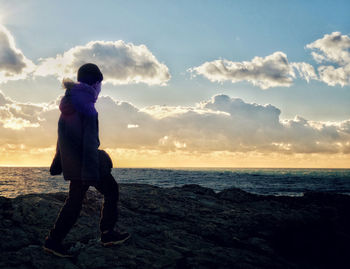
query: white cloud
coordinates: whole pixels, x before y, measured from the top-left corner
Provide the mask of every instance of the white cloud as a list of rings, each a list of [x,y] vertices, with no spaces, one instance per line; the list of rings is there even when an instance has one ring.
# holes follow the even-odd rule
[[[212,61],[213,62],[206,62],[198,67],[190,68],[188,71],[195,74],[203,76],[213,82],[219,82],[230,81],[233,83],[241,81],[247,81],[263,89],[267,89],[273,87],[287,87],[291,86],[295,77],[294,67],[296,68],[301,78],[308,80],[317,77],[312,66],[306,63],[289,63],[286,54],[279,51],[265,57],[256,57],[251,60],[253,61],[233,62],[225,59]]]
[[[45,114],[49,111],[55,110],[57,107],[56,102],[46,103],[41,104],[23,103],[14,101],[7,97],[0,91],[0,125],[3,129],[1,133],[3,135],[1,138],[6,140],[11,139],[11,130],[19,130],[31,132],[27,130],[33,128],[39,128],[42,132],[42,127],[44,126],[44,122],[47,115]],[[16,140],[21,137],[15,135]],[[10,135],[6,138],[6,133]]]
[[[31,60],[27,59],[21,51],[16,47],[14,39],[10,32],[0,24],[0,84],[12,80],[25,79],[31,76],[44,76],[53,75],[61,79],[65,77],[76,78],[76,74],[79,67],[83,64],[89,62],[93,62],[99,66],[104,76],[104,81],[116,85],[138,83],[144,83],[150,85],[165,85],[169,81],[171,77],[167,66],[159,61],[145,45],[135,45],[131,43],[126,43],[122,40],[116,41],[92,41],[82,46],[76,46],[61,54],[56,55],[56,57],[42,58],[39,59],[39,64],[35,65]]]
[[[313,66],[310,64],[303,62],[294,62],[290,65],[294,68],[295,68],[299,75],[299,77],[307,81],[308,83],[311,79],[314,80],[318,80],[318,77]]]
[[[0,91],[0,122],[4,128],[14,129],[15,130],[19,130],[24,129],[28,127],[39,127],[39,121],[37,115],[43,108],[38,105],[19,103],[14,103],[11,99],[7,98]]]
[[[350,85],[350,62],[349,64],[341,67],[335,67],[330,65],[328,66],[320,66],[318,69],[320,80],[324,82],[330,86],[334,86],[338,84],[344,87],[345,86]]]
[[[309,49],[313,50],[312,55],[317,62],[322,63],[328,62],[332,65],[322,65],[318,67],[318,69],[320,80],[331,86],[334,86],[338,84],[342,86],[350,85],[350,37],[346,35],[343,35],[339,32],[333,32],[333,33],[324,35],[324,37],[315,41],[305,46]]]
[[[279,119],[281,111],[272,105],[264,105],[247,103],[237,98],[231,98],[226,95],[216,95],[210,100],[202,102],[192,107],[177,107],[153,106],[140,109],[128,103],[115,101],[109,97],[104,97],[99,100],[98,107],[100,112],[101,136],[102,147],[111,148],[120,148],[168,151],[201,152],[227,151],[232,152],[278,152],[287,154],[300,153],[345,153],[350,141],[349,122],[313,122],[298,116],[291,120],[283,120]],[[127,128],[129,121],[138,126],[138,128]]]
[[[19,130],[30,127],[39,127],[39,123],[33,123],[28,120],[22,119],[24,118],[9,117],[8,118],[2,119],[0,121],[3,125],[4,128],[11,128],[9,129]]]
[[[11,80],[25,79],[30,72],[34,71],[35,65],[30,60],[26,58],[20,50],[16,47],[14,39],[11,34],[4,26],[0,25],[0,84]]]
[[[323,38],[317,40],[305,46],[309,49],[316,50],[311,53],[317,62],[334,62],[340,65],[345,65],[350,63],[350,37],[346,35],[343,35],[339,32],[334,32],[330,34],[325,34]]]
[[[308,82],[311,80],[318,80],[323,82],[330,86],[335,86],[338,84],[342,86],[350,85],[350,37],[347,35],[343,35],[339,32],[333,32],[325,35],[321,38],[311,43],[306,45],[306,48],[311,49],[311,53],[314,59],[321,65],[317,68],[318,75],[311,64],[303,62],[288,62],[287,56],[282,52],[277,52],[265,57],[256,57],[251,60],[253,61],[234,62],[224,59],[207,62],[197,67],[190,68],[189,71],[195,75],[201,75],[213,82],[219,82],[230,81],[233,83],[241,81],[247,81],[263,89],[280,86],[283,87],[289,87],[293,82],[297,75]],[[328,62],[328,65],[323,64]]]
[[[280,120],[281,111],[276,106],[247,103],[240,99],[221,94],[190,107],[177,107],[153,106],[140,109],[129,103],[117,101],[107,96],[102,96],[97,103],[97,108],[99,112],[101,148],[113,149],[146,150],[164,152],[205,153],[222,151],[236,153],[243,152],[278,153],[289,154],[302,153],[306,154],[315,153],[350,153],[350,120],[342,122],[316,122],[307,120],[299,116],[290,120]],[[57,106],[57,100],[48,104],[25,104],[12,101],[0,94],[0,109],[0,130],[2,135],[0,139],[0,147],[7,145],[24,145],[26,149],[51,148],[55,146],[57,135],[57,122],[59,114]]]
[[[169,117],[176,117],[186,113],[205,114],[219,114],[228,115],[228,113],[221,111],[210,111],[203,109],[202,108],[198,106],[194,107],[176,106],[155,105],[153,106],[149,106],[142,109],[139,111],[145,112],[149,114],[158,119],[161,119]]]
[[[137,128],[140,126],[136,124],[128,124],[127,127],[127,128],[131,129],[129,128]]]
[[[120,84],[143,83],[150,85],[165,85],[170,78],[170,74],[168,68],[165,64],[159,62],[156,58],[145,45],[136,45],[119,40],[120,41],[92,41],[82,46],[76,46],[65,52],[56,56],[55,58],[49,58],[41,59],[35,74],[39,76],[55,75],[60,78],[69,77],[74,78],[79,67],[83,64],[89,62],[97,64],[100,68],[104,76],[104,81],[116,85]]]

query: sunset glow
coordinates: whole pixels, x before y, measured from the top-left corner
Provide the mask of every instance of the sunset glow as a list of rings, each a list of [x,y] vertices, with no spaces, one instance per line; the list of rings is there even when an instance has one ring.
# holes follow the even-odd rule
[[[256,8],[252,10],[249,5],[239,1],[230,4],[225,1],[214,2],[180,1],[177,9],[169,3],[159,2],[155,10],[143,2],[106,1],[106,5],[91,4],[79,9],[81,1],[71,3],[67,1],[56,2],[54,10],[46,1],[28,1],[22,9],[18,0],[1,4],[0,27],[0,166],[49,166],[53,157],[57,138],[57,123],[60,113],[58,105],[64,92],[60,84],[63,78],[76,79],[76,71],[83,62],[95,62],[104,74],[102,91],[96,105],[99,115],[101,148],[109,152],[116,167],[247,167],[350,168],[350,37],[347,12],[350,4],[344,0],[343,5],[330,7],[322,1],[312,7],[321,15],[314,17],[310,13],[310,2],[282,3],[276,1],[273,7],[254,0]],[[59,10],[68,12],[64,22]],[[48,19],[42,24],[42,11]],[[72,17],[73,10],[81,10]],[[290,16],[281,15],[288,10]]]

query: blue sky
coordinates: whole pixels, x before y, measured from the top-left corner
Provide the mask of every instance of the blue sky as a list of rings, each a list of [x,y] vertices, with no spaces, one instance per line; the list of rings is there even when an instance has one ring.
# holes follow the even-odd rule
[[[139,105],[163,104],[174,105],[184,104],[189,105],[208,98],[217,93],[224,93],[241,98],[249,102],[270,103],[282,108],[282,116],[289,119],[297,114],[311,119],[344,120],[350,116],[350,92],[348,87],[329,87],[323,83],[298,81],[288,88],[278,87],[263,91],[245,82],[233,84],[229,82],[221,84],[208,82],[204,77],[191,80],[186,70],[191,67],[200,65],[204,62],[222,58],[234,61],[248,61],[257,56],[264,57],[276,51],[281,51],[287,54],[289,61],[304,61],[314,65],[315,63],[305,45],[335,30],[347,35],[350,30],[350,18],[347,13],[350,8],[349,1],[100,1],[2,1],[2,5],[5,9],[4,23],[14,36],[18,46],[28,58],[35,61],[39,58],[51,57],[74,46],[84,44],[92,40],[122,40],[136,44],[145,44],[159,60],[168,66],[172,77],[167,87],[154,87],[150,89],[145,85],[132,85],[113,87],[104,87],[107,93]],[[51,90],[51,94],[41,94],[40,98],[33,96],[34,101],[48,101],[57,91]],[[24,98],[29,94],[14,93],[12,89],[15,85],[5,93],[18,98]],[[322,109],[325,100],[336,107],[329,112]],[[50,88],[57,86],[50,82]]]
[[[207,102],[219,94],[229,96],[232,100],[241,99],[246,103],[256,107],[270,104],[280,110],[279,121],[292,121],[297,115],[309,121],[341,123],[350,119],[350,77],[348,64],[341,61],[338,53],[350,53],[346,43],[350,33],[350,1],[198,1],[38,1],[0,1],[0,23],[14,39],[16,48],[36,67],[43,66],[44,71],[51,66],[43,64],[46,60],[60,55],[79,46],[86,47],[89,42],[98,42],[103,47],[107,47],[105,42],[123,40],[123,47],[132,44],[131,52],[137,52],[142,44],[148,48],[142,52],[163,78],[150,83],[150,73],[142,73],[140,82],[135,84],[136,75],[128,79],[106,74],[111,80],[103,85],[102,94],[121,102],[126,102],[141,110],[149,111],[152,106],[162,105],[175,111],[176,107],[196,107],[199,102]],[[50,103],[64,93],[59,85],[63,70],[44,74],[26,73],[25,78],[2,81],[0,89],[5,97],[11,98],[15,102]],[[327,37],[336,32],[346,46],[337,51],[327,45]],[[302,65],[312,71],[309,79],[303,79],[294,68]],[[257,69],[248,76],[240,69],[240,65]],[[340,68],[338,74],[344,70],[345,76],[335,78],[331,67]],[[317,62],[313,53],[319,53],[324,60]],[[318,40],[323,43],[312,48],[307,44],[314,44]],[[123,59],[120,55],[111,55],[111,59]],[[326,76],[322,77],[322,68],[328,69]],[[259,63],[252,61],[254,57],[260,57]],[[328,50],[319,52],[321,47]],[[288,58],[288,66],[283,65]],[[332,58],[333,52],[338,54]],[[170,74],[170,79],[164,78]]]

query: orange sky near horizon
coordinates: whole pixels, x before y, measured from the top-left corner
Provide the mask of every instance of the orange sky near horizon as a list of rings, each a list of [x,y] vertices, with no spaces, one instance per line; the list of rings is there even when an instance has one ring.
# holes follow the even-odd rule
[[[220,151],[207,153],[189,152],[182,151],[162,152],[158,150],[115,149],[106,149],[113,161],[114,167],[123,168],[133,167],[160,168],[196,167],[203,168],[209,167],[238,168],[350,168],[350,156],[347,154],[291,154],[269,153],[250,152],[242,153],[233,153],[225,151]],[[47,149],[24,151],[26,150],[7,152],[2,151],[0,159],[0,166],[25,166],[48,167],[54,155],[54,150],[52,147]]]

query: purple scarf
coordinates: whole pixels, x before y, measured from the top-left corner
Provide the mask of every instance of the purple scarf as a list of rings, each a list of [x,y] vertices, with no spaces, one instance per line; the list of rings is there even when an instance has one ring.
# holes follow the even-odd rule
[[[69,103],[71,103],[75,110],[85,115],[97,115],[97,112],[95,108],[95,104],[98,98],[101,88],[96,89],[88,84],[78,82],[78,84],[70,80],[63,80],[63,87],[66,88],[66,93],[64,97],[61,101],[60,110],[64,113],[68,110],[69,112]]]

